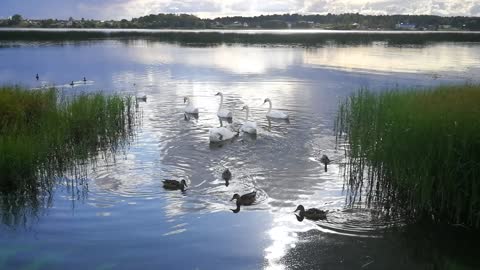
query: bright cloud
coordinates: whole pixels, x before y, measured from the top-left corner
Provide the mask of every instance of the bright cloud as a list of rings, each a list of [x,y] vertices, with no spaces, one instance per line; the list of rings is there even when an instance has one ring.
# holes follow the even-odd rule
[[[188,13],[195,14],[201,17],[213,17],[239,15],[250,16],[263,14],[286,13],[314,14],[357,12],[365,14],[428,14],[450,16],[460,15],[465,16],[480,16],[480,0],[351,0],[104,0],[100,1],[96,0],[1,0],[0,17],[10,16],[15,13],[20,13],[28,17],[40,18],[53,17],[77,17],[110,19],[131,18],[149,14],[166,13]]]

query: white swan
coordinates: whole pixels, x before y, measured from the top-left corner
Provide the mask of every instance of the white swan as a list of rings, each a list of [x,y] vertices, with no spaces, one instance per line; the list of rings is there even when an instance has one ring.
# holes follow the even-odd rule
[[[224,127],[211,128],[209,131],[209,136],[210,142],[219,142],[229,140],[236,136],[238,133],[233,131],[230,126],[229,124],[228,126]]]
[[[288,114],[278,111],[272,111],[272,103],[270,99],[268,98],[266,98],[263,104],[267,103],[268,101],[269,105],[269,109],[266,115],[268,118],[283,119],[287,119],[289,118]]]
[[[246,110],[246,116],[245,121],[242,126],[240,130],[243,132],[251,134],[256,134],[257,132],[257,127],[256,122],[250,121],[248,121],[249,112],[249,108],[246,104],[245,106],[243,106],[242,110]]]
[[[223,94],[220,92],[214,95],[216,96],[220,96],[221,98],[219,108],[217,112],[217,116],[223,118],[232,118],[233,115],[232,112],[231,112],[227,110],[222,108],[223,104]]]
[[[185,106],[184,112],[190,114],[197,114],[199,113],[199,109],[193,105],[188,97],[184,97],[184,103],[187,103],[186,108]]]

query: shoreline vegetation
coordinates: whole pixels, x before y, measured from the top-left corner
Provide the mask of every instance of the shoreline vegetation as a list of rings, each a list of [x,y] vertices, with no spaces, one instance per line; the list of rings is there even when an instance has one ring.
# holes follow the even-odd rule
[[[52,179],[72,175],[78,176],[84,167],[94,163],[100,153],[107,155],[125,147],[133,136],[135,121],[135,99],[131,97],[123,97],[115,95],[106,95],[99,93],[89,95],[85,94],[69,97],[63,96],[55,89],[30,90],[15,86],[0,86],[0,193],[4,195],[49,192]]]
[[[204,31],[157,31],[133,29],[116,30],[100,29],[0,29],[0,41],[5,43],[1,46],[6,46],[5,42],[29,41],[35,42],[50,41],[83,41],[116,40],[125,41],[143,39],[150,41],[155,41],[175,43],[186,45],[213,46],[220,44],[267,44],[311,46],[336,44],[341,45],[360,45],[371,44],[375,42],[382,42],[388,45],[425,45],[435,42],[480,42],[480,32],[417,32],[399,31],[381,32],[352,31],[296,32],[288,32],[288,34],[277,32],[224,31],[220,30]]]
[[[381,207],[388,213],[401,213],[414,220],[429,220],[440,223],[455,224],[480,229],[480,132],[480,85],[464,85],[462,86],[442,86],[432,89],[410,90],[395,90],[377,93],[366,90],[361,90],[347,98],[340,104],[335,126],[337,144],[347,145],[345,152],[347,163],[345,170],[345,178],[349,196],[349,203]]]
[[[444,30],[451,31],[480,31],[480,17],[467,17],[463,16],[447,17],[428,15],[365,15],[357,13],[333,14],[329,13],[324,15],[278,14],[247,17],[238,16],[228,17],[220,17],[212,19],[203,19],[191,14],[169,14],[161,13],[144,16],[137,18],[117,20],[103,20],[75,19],[71,16],[68,20],[50,19],[24,19],[20,14],[16,14],[7,19],[0,19],[0,27],[49,28],[77,28],[142,29],[319,29],[342,30],[419,30],[440,31]]]

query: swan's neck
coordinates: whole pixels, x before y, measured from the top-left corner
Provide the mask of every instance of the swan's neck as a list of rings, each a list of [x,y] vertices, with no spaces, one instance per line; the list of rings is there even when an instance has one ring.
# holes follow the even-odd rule
[[[223,101],[223,95],[220,95],[220,103],[218,111],[220,111],[222,109]]]
[[[272,104],[271,101],[268,101],[269,105],[269,109],[267,113],[270,113],[272,108]]]
[[[249,110],[250,109],[246,108],[246,117],[245,121],[248,121],[249,114]]]

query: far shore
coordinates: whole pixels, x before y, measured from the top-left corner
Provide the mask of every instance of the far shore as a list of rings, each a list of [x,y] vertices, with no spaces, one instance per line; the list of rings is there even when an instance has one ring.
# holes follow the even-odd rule
[[[170,28],[155,29],[139,28],[32,28],[10,27],[0,27],[0,31],[24,31],[47,32],[144,32],[148,33],[163,32],[189,32],[222,33],[288,33],[316,34],[327,33],[371,33],[394,34],[418,34],[433,33],[444,34],[455,33],[476,34],[480,34],[480,31],[460,30],[387,30],[383,29],[361,30],[342,30],[320,29],[275,29],[241,28],[222,28],[202,29]]]

